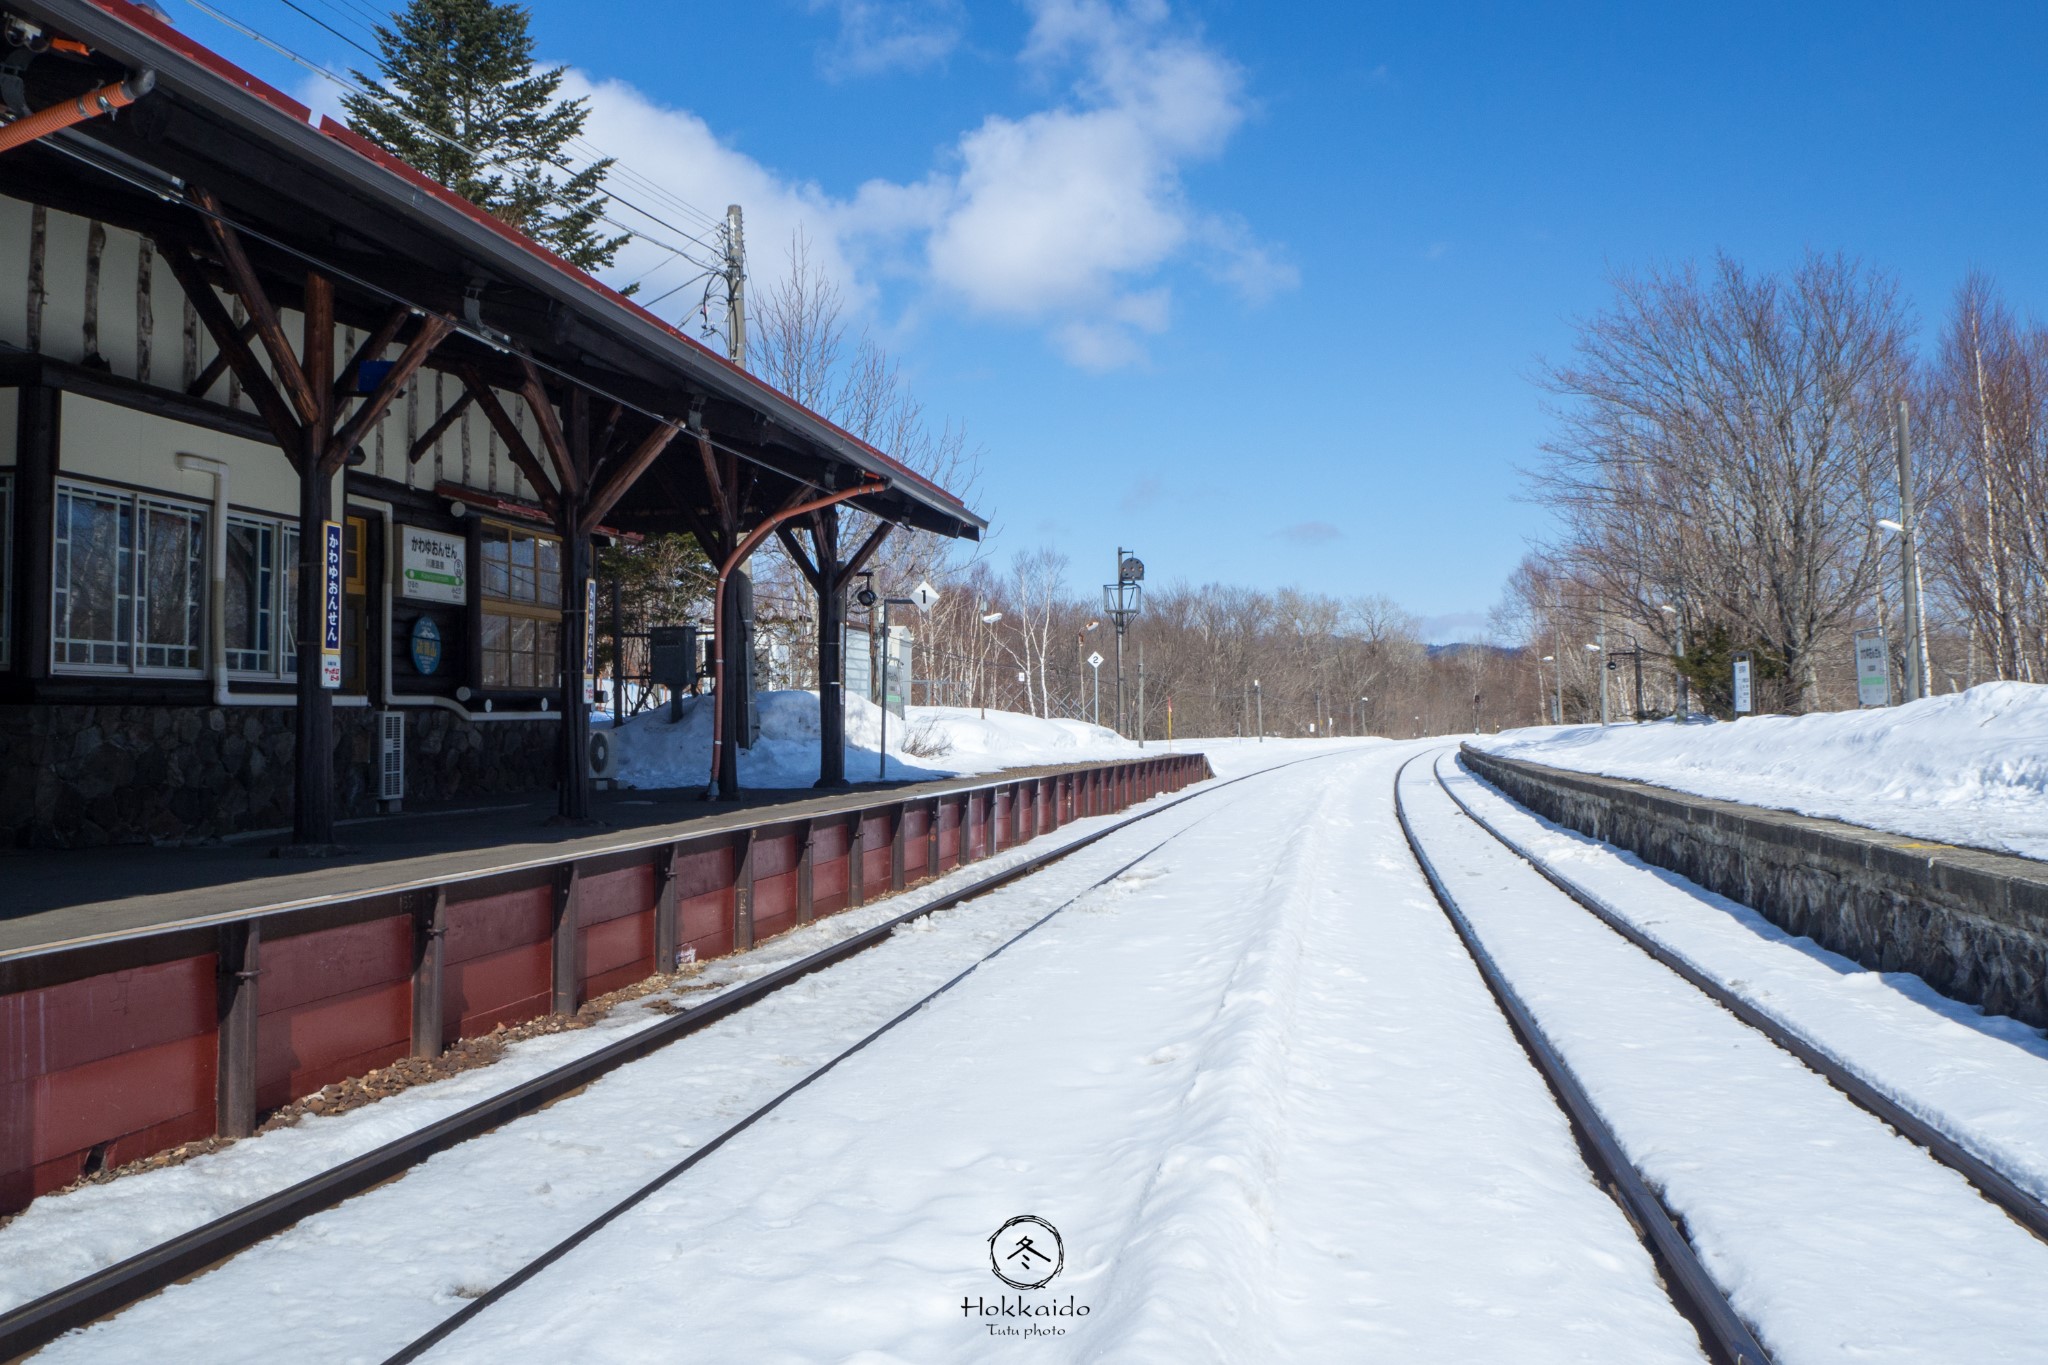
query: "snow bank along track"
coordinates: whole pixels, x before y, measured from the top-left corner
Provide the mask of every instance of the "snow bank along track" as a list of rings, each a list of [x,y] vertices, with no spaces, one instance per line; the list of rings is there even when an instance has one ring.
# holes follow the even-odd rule
[[[10,1359],[192,1275],[314,1213],[396,1176],[428,1157],[550,1103],[601,1076],[884,940],[901,925],[1020,879],[1141,820],[1246,779],[1258,773],[1207,786],[1007,867],[654,1024],[601,1049],[1,1315],[0,1360]],[[839,817],[855,840],[870,826],[889,832],[871,848],[891,860],[890,884],[900,889],[919,862],[905,857],[907,813],[911,805],[926,807],[922,844],[933,874],[975,860],[1065,821],[1115,810],[1209,777],[1201,755],[1181,755],[1098,770],[989,786],[849,812]],[[691,1156],[684,1169],[834,1065],[837,1059]],[[672,871],[654,908],[654,915],[680,920]],[[727,900],[734,921],[745,920],[748,897],[735,885]],[[941,814],[958,801],[958,820],[944,827],[954,838],[940,844]],[[860,872],[855,870],[849,892],[831,908],[860,903]],[[448,908],[445,888],[434,896],[435,928]],[[650,850],[672,861],[680,856],[673,840]],[[711,837],[753,843],[759,829]],[[815,894],[814,874],[802,877],[800,896]],[[618,1210],[576,1236],[580,1240]],[[574,888],[576,873],[561,878]]]
[[[1395,782],[1396,811],[1405,836],[1441,905],[1503,1011],[1573,1122],[1592,1168],[1623,1208],[1657,1260],[1676,1305],[1699,1329],[1711,1352],[1724,1362],[1769,1365],[1771,1358],[1750,1322],[1732,1306],[1729,1293],[1705,1264],[1685,1216],[1668,1202],[1668,1191],[1629,1158],[1623,1141],[1546,1026],[1543,1008],[1534,1008],[1489,946],[1472,912],[1479,892],[1471,883],[1487,879],[1468,854],[1456,875],[1443,860],[1461,857],[1439,823],[1434,834],[1420,831],[1406,774],[1416,761],[1429,764],[1434,791],[1449,799],[1467,828],[1480,832],[1496,857],[1502,850],[1619,936],[1834,1087],[1836,1091],[1959,1175],[1996,1208],[2036,1237],[2048,1242],[2048,1209],[2001,1172],[1908,1110],[1790,1027],[1660,944],[1601,898],[1560,873],[1489,819],[1447,781],[1437,764],[1442,754],[1422,754],[1402,765]],[[1729,1279],[1730,1259],[1724,1254],[1715,1267]],[[1753,1272],[1737,1263],[1735,1277],[1750,1277]],[[1451,883],[1462,879],[1464,900]]]

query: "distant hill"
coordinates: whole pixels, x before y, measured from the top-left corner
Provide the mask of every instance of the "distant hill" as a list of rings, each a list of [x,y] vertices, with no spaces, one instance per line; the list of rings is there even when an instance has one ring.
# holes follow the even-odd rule
[[[1457,657],[1473,651],[1482,651],[1503,657],[1512,657],[1525,652],[1521,647],[1506,646],[1485,642],[1455,642],[1444,644],[1433,644],[1425,647],[1430,658],[1445,657]]]

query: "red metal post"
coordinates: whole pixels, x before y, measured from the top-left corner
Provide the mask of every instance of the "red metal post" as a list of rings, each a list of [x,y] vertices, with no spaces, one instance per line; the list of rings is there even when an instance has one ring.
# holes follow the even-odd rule
[[[430,892],[416,892],[413,919],[411,1056],[428,1059],[438,1057],[444,1049],[443,1024],[443,992],[447,897],[445,888],[436,888]]]
[[[551,1007],[554,1014],[564,1016],[573,1015],[580,1003],[581,986],[579,917],[580,865],[573,860],[557,871],[551,952]]]
[[[216,935],[217,1012],[216,1130],[221,1136],[242,1138],[254,1133],[258,1019],[258,995],[257,984],[262,933],[260,921],[248,920],[222,926]]]

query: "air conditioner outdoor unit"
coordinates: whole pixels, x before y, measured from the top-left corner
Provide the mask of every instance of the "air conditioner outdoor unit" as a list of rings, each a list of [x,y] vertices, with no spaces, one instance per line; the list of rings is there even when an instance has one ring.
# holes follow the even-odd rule
[[[403,712],[393,710],[376,712],[378,737],[378,801],[386,811],[397,811],[401,806],[405,788],[404,777],[405,717]]]
[[[604,730],[594,728],[590,734],[587,751],[591,775],[600,786],[608,787],[616,775],[618,747]]]

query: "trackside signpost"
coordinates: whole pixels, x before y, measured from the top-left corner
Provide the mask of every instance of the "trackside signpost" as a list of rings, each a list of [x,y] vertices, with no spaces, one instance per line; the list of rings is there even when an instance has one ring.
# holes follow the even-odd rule
[[[1747,652],[1735,654],[1733,665],[1733,711],[1739,715],[1752,712],[1751,657]]]
[[[1857,632],[1855,639],[1855,651],[1859,704],[1863,706],[1884,706],[1890,703],[1889,653],[1883,631],[1871,629]]]

